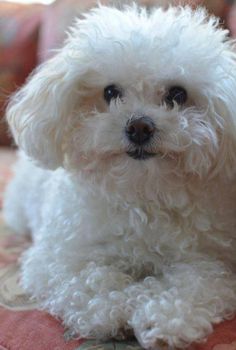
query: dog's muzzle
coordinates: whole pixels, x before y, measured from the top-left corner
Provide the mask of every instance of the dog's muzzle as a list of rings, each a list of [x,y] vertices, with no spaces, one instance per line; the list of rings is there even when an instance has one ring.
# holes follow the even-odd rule
[[[125,133],[128,140],[132,146],[132,149],[126,152],[128,155],[135,159],[143,160],[155,156],[155,153],[148,152],[145,148],[150,142],[152,139],[156,130],[155,124],[150,117],[144,116],[139,117],[131,119],[126,123]]]

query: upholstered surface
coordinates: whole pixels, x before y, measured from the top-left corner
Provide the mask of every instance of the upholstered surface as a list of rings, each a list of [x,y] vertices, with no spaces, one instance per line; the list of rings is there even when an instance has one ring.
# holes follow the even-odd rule
[[[63,328],[61,322],[44,312],[37,310],[37,304],[26,295],[19,285],[20,274],[19,269],[19,258],[22,252],[29,246],[30,242],[25,239],[19,237],[10,231],[5,225],[1,213],[0,215],[0,350],[91,350],[139,350],[140,348],[137,342],[134,340],[123,342],[110,341],[105,343],[99,343],[92,339],[88,340],[75,339],[73,335],[67,330]],[[215,327],[215,331],[206,342],[200,345],[192,345],[190,350],[236,350],[236,319],[222,323]],[[0,201],[2,198],[2,194],[6,184],[9,180],[12,173],[10,169],[16,158],[16,154],[8,150],[0,150]]]

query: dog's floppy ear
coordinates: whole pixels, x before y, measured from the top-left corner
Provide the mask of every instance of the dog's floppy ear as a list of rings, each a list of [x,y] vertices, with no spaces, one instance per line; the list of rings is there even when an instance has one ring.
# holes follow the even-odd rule
[[[63,158],[62,147],[63,149],[63,137],[65,129],[66,121],[72,111],[75,91],[75,87],[77,76],[73,73],[67,58],[62,51],[53,58],[40,66],[33,74],[23,88],[20,89],[11,99],[7,109],[6,116],[16,143],[30,157],[37,161],[40,166],[50,169],[54,169],[58,167],[62,164]]]

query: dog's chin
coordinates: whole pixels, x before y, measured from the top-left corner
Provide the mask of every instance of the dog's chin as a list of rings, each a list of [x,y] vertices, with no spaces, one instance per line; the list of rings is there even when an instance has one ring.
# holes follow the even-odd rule
[[[124,148],[112,150],[100,153],[96,151],[87,152],[86,154],[74,154],[74,157],[71,158],[68,163],[70,168],[78,168],[78,164],[80,164],[80,169],[85,170],[90,170],[98,172],[101,164],[103,171],[105,167],[119,165],[129,159],[138,162],[142,163],[143,161],[159,159],[162,161],[175,162],[179,159],[179,154],[173,151],[160,149],[156,150],[152,150],[142,147],[134,147],[132,148]]]
[[[156,156],[157,154],[153,152],[149,152],[142,148],[137,148],[137,149],[130,151],[126,151],[127,155],[135,160],[147,160]]]

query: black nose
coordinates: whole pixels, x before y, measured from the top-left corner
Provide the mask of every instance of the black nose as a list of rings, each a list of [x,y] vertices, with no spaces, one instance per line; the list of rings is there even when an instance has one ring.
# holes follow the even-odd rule
[[[128,138],[131,142],[138,145],[142,145],[148,142],[152,137],[154,133],[155,129],[155,125],[151,118],[147,117],[143,116],[145,117],[139,117],[139,118],[128,121],[126,127],[125,131]]]

